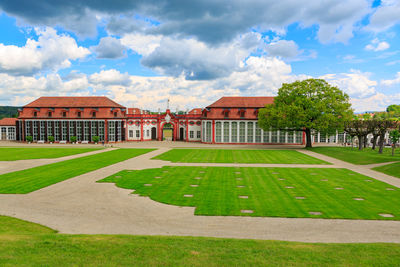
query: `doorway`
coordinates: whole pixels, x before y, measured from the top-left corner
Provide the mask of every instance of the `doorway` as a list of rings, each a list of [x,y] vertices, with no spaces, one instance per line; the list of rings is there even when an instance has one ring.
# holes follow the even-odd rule
[[[157,136],[156,138],[156,127],[152,127],[151,130],[151,138],[152,140],[156,140]]]
[[[180,140],[183,141],[184,139],[184,128],[180,128]]]

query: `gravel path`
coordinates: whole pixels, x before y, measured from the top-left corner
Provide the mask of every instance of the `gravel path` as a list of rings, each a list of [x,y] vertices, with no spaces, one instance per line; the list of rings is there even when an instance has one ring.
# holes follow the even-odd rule
[[[313,219],[301,218],[268,218],[224,216],[195,216],[193,207],[181,207],[163,204],[153,201],[148,198],[131,194],[132,190],[121,189],[110,183],[95,183],[99,180],[124,169],[134,169],[157,168],[167,165],[179,166],[186,164],[171,163],[164,161],[150,159],[155,156],[168,151],[170,147],[162,147],[157,150],[62,182],[25,195],[0,195],[0,214],[11,216],[42,224],[58,230],[62,233],[81,234],[120,234],[153,235],[200,236],[242,238],[312,242],[393,242],[400,243],[400,221],[348,220]],[[372,171],[365,167],[344,163],[335,159],[311,152],[301,150],[301,152],[311,155],[334,164],[335,165],[310,165],[316,168],[341,167],[350,169],[400,187],[395,178]],[[244,166],[249,164],[216,164],[220,166]],[[274,167],[294,167],[291,165],[273,164]],[[215,164],[197,164],[189,166],[215,166]]]

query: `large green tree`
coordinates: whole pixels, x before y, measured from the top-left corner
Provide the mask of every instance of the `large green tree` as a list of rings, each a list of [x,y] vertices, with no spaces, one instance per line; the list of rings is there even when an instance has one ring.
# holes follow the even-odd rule
[[[260,127],[265,130],[304,131],[306,135],[306,147],[312,147],[312,141],[311,136],[313,131],[319,131],[325,133],[332,133],[343,130],[345,122],[351,120],[353,113],[349,100],[349,96],[336,87],[332,86],[322,79],[306,79],[308,80],[298,81],[288,84],[283,84],[274,100],[274,103],[263,108],[259,111],[258,119]]]

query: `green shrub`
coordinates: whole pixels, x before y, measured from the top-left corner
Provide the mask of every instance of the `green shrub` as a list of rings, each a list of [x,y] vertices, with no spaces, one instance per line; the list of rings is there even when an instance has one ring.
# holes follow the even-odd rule
[[[55,138],[54,140],[54,136],[48,136],[48,141],[50,142],[54,142]]]
[[[33,141],[33,137],[31,136],[27,136],[26,139],[27,142],[32,142]]]
[[[93,136],[92,139],[93,142],[98,143],[99,141],[99,137],[97,136]]]
[[[75,136],[71,136],[70,138],[70,142],[75,143],[77,141],[77,137]]]

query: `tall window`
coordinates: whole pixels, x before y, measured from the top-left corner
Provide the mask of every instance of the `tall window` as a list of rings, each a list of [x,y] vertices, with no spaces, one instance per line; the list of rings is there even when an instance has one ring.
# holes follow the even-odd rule
[[[60,121],[56,121],[54,122],[55,126],[54,128],[55,134],[54,133],[55,141],[59,141],[60,139]]]
[[[241,143],[245,143],[245,122],[240,122],[239,125],[239,142]]]
[[[38,140],[38,121],[33,121],[33,139],[34,141]]]
[[[261,133],[262,131],[257,122],[255,122],[255,142],[257,143],[261,143]]]
[[[233,143],[237,143],[237,122],[232,122],[231,125],[231,142]]]
[[[40,121],[40,140],[45,140],[45,136],[46,132],[45,125],[46,122],[44,121]]]
[[[277,143],[278,141],[277,131],[271,131],[271,143]]]
[[[8,127],[8,137],[7,135],[8,140],[15,140],[15,127]]]
[[[212,140],[212,123],[208,121],[207,123],[206,121],[206,142],[211,142]]]
[[[27,121],[25,123],[26,128],[25,126],[26,131],[26,135],[24,136],[31,136],[31,122]]]
[[[221,141],[221,122],[217,122],[215,123],[216,127],[216,140],[214,140],[218,143],[222,142]]]
[[[104,141],[104,136],[105,138],[104,133],[105,135],[104,128],[104,121],[99,121],[98,124],[99,139],[100,141]]]
[[[201,131],[197,131],[197,139],[200,139],[201,137]]]
[[[253,137],[254,131],[253,126],[253,122],[248,122],[247,127],[247,142],[249,143],[253,143]]]
[[[67,140],[67,121],[62,121],[62,140],[65,141]]]
[[[224,125],[223,134],[223,142],[228,143],[229,143],[229,134],[230,130],[229,126],[230,128],[230,123],[228,122],[224,122],[223,127]]]
[[[53,129],[52,124],[52,123],[51,121],[47,121],[47,139],[49,136],[53,136],[52,131],[52,127]]]
[[[270,143],[271,141],[269,139],[270,132],[265,130],[263,132],[263,142],[266,143]]]
[[[194,131],[189,131],[189,136],[192,140],[194,137]]]
[[[122,134],[121,121],[117,121],[116,123],[117,133],[117,141],[121,141],[122,139]]]
[[[96,121],[91,121],[91,138],[93,138],[93,136],[97,136],[97,132]]]
[[[294,136],[293,136],[295,132],[291,131],[287,132],[287,143],[294,143]]]
[[[286,141],[286,131],[280,131],[279,138],[279,143],[285,143]]]
[[[91,141],[89,140],[90,130],[90,122],[88,121],[84,121],[84,136],[83,140],[86,141]]]
[[[108,134],[109,138],[109,141],[116,141],[115,136],[115,121],[110,121],[108,122],[109,126],[108,124],[109,136]]]
[[[129,138],[133,138],[133,130],[129,130]]]
[[[136,130],[136,138],[140,138],[140,131],[138,130]]]
[[[77,121],[76,124],[76,133],[77,141],[82,141],[82,121]]]
[[[74,136],[75,136],[75,126],[76,122],[72,121],[69,121],[69,137],[71,141],[71,137]]]

